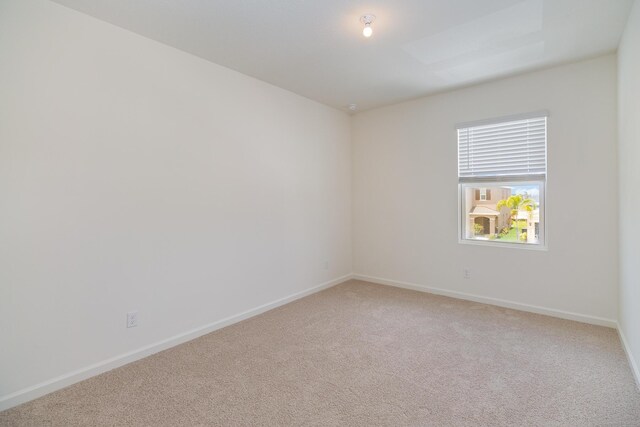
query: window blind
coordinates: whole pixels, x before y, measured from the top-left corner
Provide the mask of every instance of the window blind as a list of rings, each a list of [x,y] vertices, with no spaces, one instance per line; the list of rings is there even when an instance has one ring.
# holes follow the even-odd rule
[[[460,182],[484,181],[489,180],[537,180],[546,178],[546,167],[547,115],[534,117],[514,119],[498,122],[473,125],[462,125],[458,127],[458,174]]]

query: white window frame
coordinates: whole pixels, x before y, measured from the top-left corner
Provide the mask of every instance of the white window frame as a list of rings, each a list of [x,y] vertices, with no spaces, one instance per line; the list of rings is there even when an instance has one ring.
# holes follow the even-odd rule
[[[458,229],[459,243],[463,244],[509,248],[514,248],[532,250],[547,250],[546,227],[546,180],[534,180],[516,181],[493,181],[467,182],[458,184],[458,212],[459,216]],[[497,240],[490,240],[470,239],[466,237],[467,233],[467,215],[465,203],[465,192],[467,188],[478,188],[482,186],[490,188],[489,184],[494,185],[497,187],[506,186],[535,185],[539,185],[539,221],[538,244],[533,244],[510,242],[504,242]]]
[[[532,250],[547,251],[546,196],[546,188],[548,172],[548,159],[547,161],[547,172],[541,176],[511,176],[507,177],[497,176],[480,177],[476,180],[463,179],[459,178],[458,191],[458,242],[462,244]],[[517,186],[521,185],[539,185],[539,220],[538,243],[505,242],[497,240],[484,240],[467,238],[468,209],[465,205],[465,193],[467,188],[484,189],[505,186]],[[547,111],[539,111],[537,112],[524,114],[460,124],[455,127],[459,129],[541,117],[547,117],[546,135],[548,138],[548,119],[549,115]],[[547,149],[545,139],[545,159]],[[482,194],[479,199],[482,200]]]

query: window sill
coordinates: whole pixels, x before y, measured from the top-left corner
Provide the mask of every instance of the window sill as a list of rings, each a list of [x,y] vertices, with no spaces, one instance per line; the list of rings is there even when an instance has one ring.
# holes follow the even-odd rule
[[[491,240],[481,240],[459,239],[457,243],[468,245],[477,246],[492,247],[512,249],[520,250],[541,251],[548,251],[548,247],[544,244],[528,244],[512,243],[498,242]]]

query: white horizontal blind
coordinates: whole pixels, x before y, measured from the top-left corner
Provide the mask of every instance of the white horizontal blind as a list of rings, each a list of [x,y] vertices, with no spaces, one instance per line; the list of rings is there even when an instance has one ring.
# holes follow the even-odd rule
[[[546,172],[547,116],[534,117],[458,128],[458,174],[460,182],[467,182],[487,180],[530,180],[545,179]]]

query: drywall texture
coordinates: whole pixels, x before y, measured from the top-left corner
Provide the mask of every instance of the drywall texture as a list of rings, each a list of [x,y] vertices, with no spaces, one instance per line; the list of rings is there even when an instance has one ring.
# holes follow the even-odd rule
[[[620,255],[619,326],[626,339],[628,349],[634,362],[636,378],[640,383],[640,287],[640,224],[639,220],[640,204],[639,192],[640,186],[640,2],[636,1],[633,8],[618,52],[619,116],[619,175],[620,195],[619,199],[620,231]]]
[[[0,2],[0,278],[0,398],[52,378],[165,339],[351,273],[350,119],[346,114],[44,0],[7,0]],[[139,327],[126,330],[125,317],[129,310],[139,310]]]
[[[596,317],[614,326],[617,315],[617,238],[616,107],[616,59],[613,55],[536,72],[357,114],[353,118],[354,274],[414,284]],[[479,246],[458,243],[457,146],[455,127],[457,123],[543,110],[550,112],[548,124],[547,251]],[[470,269],[470,279],[464,279],[463,269]]]

